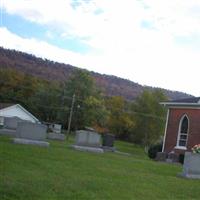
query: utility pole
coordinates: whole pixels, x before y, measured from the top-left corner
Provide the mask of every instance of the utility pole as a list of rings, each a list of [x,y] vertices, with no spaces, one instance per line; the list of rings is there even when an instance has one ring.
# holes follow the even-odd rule
[[[68,124],[67,134],[66,138],[67,140],[70,132],[72,118],[74,105],[75,101],[75,94],[73,94],[72,102],[71,106],[69,119]]]

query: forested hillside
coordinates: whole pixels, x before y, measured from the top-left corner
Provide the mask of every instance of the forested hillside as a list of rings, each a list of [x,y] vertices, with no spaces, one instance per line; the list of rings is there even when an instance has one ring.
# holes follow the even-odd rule
[[[47,80],[52,81],[58,81],[63,82],[69,79],[70,75],[74,72],[74,70],[78,68],[71,65],[67,64],[59,63],[36,57],[32,55],[25,53],[20,52],[13,50],[8,50],[0,47],[0,69],[6,68],[6,69],[10,68],[27,74]],[[132,81],[120,78],[119,77],[96,73],[94,72],[90,72],[95,79],[97,86],[103,91],[105,95],[110,96],[121,96],[128,100],[133,100],[137,97],[146,89],[151,91],[157,88],[147,86],[143,86],[139,84]],[[186,98],[190,96],[190,95],[181,92],[173,91],[162,89],[163,91],[168,97],[170,99]]]
[[[166,109],[158,103],[168,100],[161,90],[145,91],[133,101],[127,101],[123,96],[116,96],[108,97],[103,94],[96,85],[94,79],[88,71],[80,70],[75,70],[66,82],[49,81],[11,69],[0,69],[0,103],[19,103],[36,116],[40,121],[47,122],[59,123],[63,125],[63,127],[68,128],[68,125],[72,102],[73,102],[73,115],[71,123],[72,130],[76,130],[83,129],[87,126],[92,127],[97,131],[102,133],[109,132],[114,134],[117,138],[134,142],[142,145],[147,146],[157,141],[163,132],[165,121]]]

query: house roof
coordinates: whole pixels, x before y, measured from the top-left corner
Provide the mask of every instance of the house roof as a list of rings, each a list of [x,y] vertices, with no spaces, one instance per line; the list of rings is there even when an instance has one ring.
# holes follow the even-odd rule
[[[33,119],[36,121],[34,122],[39,122],[39,120],[33,115],[23,107],[19,104],[4,103],[0,103],[0,111],[4,111],[10,108],[11,107],[17,107],[21,109],[22,110]]]
[[[165,102],[161,102],[162,105],[172,106],[176,106],[178,107],[182,106],[186,107],[190,106],[188,107],[200,107],[200,97],[194,97],[192,98],[187,98],[174,100]]]

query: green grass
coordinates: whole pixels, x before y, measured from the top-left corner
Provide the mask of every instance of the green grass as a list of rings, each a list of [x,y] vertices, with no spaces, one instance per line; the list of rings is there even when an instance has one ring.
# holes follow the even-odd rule
[[[141,148],[131,144],[123,142],[117,142],[116,145],[120,151],[131,153],[131,157],[113,153],[97,154],[77,151],[73,150],[68,147],[69,142],[51,142],[50,148],[44,148],[31,146],[11,144],[10,138],[0,136],[0,200],[55,200],[78,199],[92,200],[96,199],[101,200],[113,199],[122,200],[137,199],[141,200],[145,199],[149,200],[162,199],[185,199],[189,200],[196,199],[200,199],[200,181],[196,180],[187,180],[177,177],[177,173],[181,172],[182,166],[155,162],[148,159]]]

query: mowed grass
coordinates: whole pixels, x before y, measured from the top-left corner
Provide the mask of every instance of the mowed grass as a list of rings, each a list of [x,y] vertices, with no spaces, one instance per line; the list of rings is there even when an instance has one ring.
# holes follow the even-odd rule
[[[149,160],[141,148],[129,143],[121,142],[115,143],[119,150],[132,154],[128,156],[112,153],[96,154],[92,153],[76,151],[68,147],[71,142],[52,142],[49,148],[12,144],[10,138],[0,136],[0,200],[7,200],[63,200],[69,199],[102,200],[106,199],[121,200],[137,199],[141,200],[145,199],[149,200],[162,199],[185,199],[189,200],[196,199],[200,199],[200,180],[188,180],[177,177],[177,173],[182,172],[182,167],[177,165],[168,164],[156,162]]]

